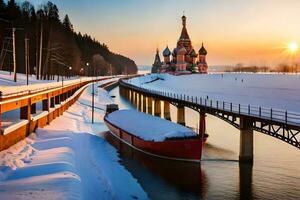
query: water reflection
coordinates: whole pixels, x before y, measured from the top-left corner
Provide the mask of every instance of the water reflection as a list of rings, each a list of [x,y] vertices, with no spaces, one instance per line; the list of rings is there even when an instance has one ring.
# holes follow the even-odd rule
[[[239,166],[239,179],[240,199],[241,200],[253,199],[252,190],[252,170],[253,166],[252,164],[244,163],[240,163]]]
[[[207,194],[207,178],[203,169],[202,168],[200,163],[194,163],[175,161],[156,158],[137,151],[123,143],[107,132],[103,135],[108,142],[114,146],[120,152],[121,162],[125,167],[138,181],[152,199],[180,199],[184,198],[193,199],[202,199]]]

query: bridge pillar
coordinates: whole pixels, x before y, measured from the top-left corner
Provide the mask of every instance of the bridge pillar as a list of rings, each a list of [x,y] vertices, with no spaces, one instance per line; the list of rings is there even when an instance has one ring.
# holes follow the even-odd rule
[[[125,88],[123,88],[124,90],[125,98],[128,99],[129,99],[129,94],[130,90]]]
[[[141,111],[142,111],[142,96],[139,92],[138,94],[138,110]]]
[[[130,99],[130,89],[127,89],[127,97],[125,98]]]
[[[253,162],[253,131],[251,127],[251,120],[248,119],[243,117],[243,119],[241,116],[240,121],[240,151],[239,160],[242,162]]]
[[[240,194],[240,198],[238,199],[253,199],[252,183],[253,171],[253,164],[249,163],[240,163],[239,166],[239,182]]]
[[[205,134],[206,132],[206,113],[202,111],[200,111],[199,127],[199,135],[201,135],[201,136]]]
[[[136,92],[134,92],[134,100],[135,98],[134,104],[136,107],[137,109],[138,103],[138,93]]]
[[[166,120],[170,120],[171,122],[170,109],[170,103],[168,101],[164,101],[164,117]]]
[[[179,105],[177,108],[177,123],[185,126],[185,111],[184,106]]]
[[[154,99],[154,115],[160,117],[161,117],[161,101],[158,99]]]
[[[136,99],[135,103],[137,110],[139,110],[139,106],[138,108],[139,104],[139,93],[136,92],[135,94],[136,94],[135,100]]]
[[[136,92],[132,91],[132,104],[135,105],[136,99]]]
[[[152,103],[152,97],[147,97],[147,113],[152,115],[153,114]]]
[[[147,110],[146,100],[146,96],[145,95],[142,96],[143,98],[142,97],[143,101],[142,105],[143,103],[142,108],[142,112],[145,112],[146,114]]]
[[[131,103],[132,97],[132,91],[128,89],[128,99]]]

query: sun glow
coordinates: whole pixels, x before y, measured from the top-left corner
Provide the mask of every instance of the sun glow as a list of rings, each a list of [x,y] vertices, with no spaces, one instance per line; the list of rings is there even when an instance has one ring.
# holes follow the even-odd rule
[[[290,44],[289,42],[288,48],[291,53],[295,53],[298,49],[298,44],[295,42],[291,42]]]

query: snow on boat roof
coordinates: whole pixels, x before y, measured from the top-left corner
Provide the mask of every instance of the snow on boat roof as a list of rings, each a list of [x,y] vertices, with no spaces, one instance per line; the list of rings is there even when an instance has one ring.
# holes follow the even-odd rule
[[[157,117],[133,110],[120,110],[111,113],[107,115],[106,119],[111,123],[116,126],[144,140],[149,141],[163,141],[168,138],[181,138],[194,136],[197,134],[190,129],[186,127]]]

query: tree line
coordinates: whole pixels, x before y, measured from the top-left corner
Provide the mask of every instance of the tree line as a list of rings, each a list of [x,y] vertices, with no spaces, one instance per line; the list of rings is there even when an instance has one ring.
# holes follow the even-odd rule
[[[16,72],[23,73],[36,74],[38,79],[48,80],[53,79],[57,75],[64,75],[68,76],[75,75],[95,75],[124,74],[131,74],[137,72],[137,66],[132,60],[124,56],[111,52],[106,44],[103,44],[86,34],[82,34],[75,31],[68,15],[65,15],[63,19],[60,19],[58,7],[50,1],[45,4],[39,6],[37,10],[28,0],[18,4],[14,0],[10,0],[6,3],[2,0],[0,0],[0,70],[13,71],[13,30],[15,35]]]
[[[228,72],[253,72],[255,73],[260,72],[283,73],[299,73],[300,71],[300,65],[297,63],[288,64],[286,63],[282,63],[277,66],[272,67],[266,66],[259,66],[253,65],[247,66],[243,65],[245,64],[239,63],[234,66],[227,66],[225,71]]]

